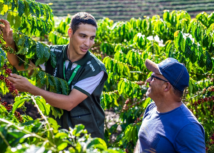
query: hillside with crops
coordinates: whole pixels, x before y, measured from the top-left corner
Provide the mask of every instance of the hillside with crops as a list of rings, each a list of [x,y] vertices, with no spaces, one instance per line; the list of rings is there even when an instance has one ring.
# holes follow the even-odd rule
[[[210,0],[206,0],[202,1],[198,0],[178,0],[180,1],[172,0],[98,0],[100,1],[94,0],[89,1],[87,0],[60,0],[62,1],[54,0],[35,0],[44,3],[49,4],[52,9],[55,16],[66,16],[69,14],[74,14],[78,12],[83,11],[93,14],[96,19],[102,19],[103,17],[107,17],[115,21],[128,21],[131,17],[138,18],[144,18],[145,15],[151,17],[154,15],[158,15],[162,16],[164,10],[186,10],[190,16],[194,18],[197,14],[203,11],[207,13],[212,13],[214,5],[214,1]]]
[[[186,89],[182,99],[185,104],[192,112],[203,126],[205,130],[206,147],[207,153],[214,153],[214,35],[214,12],[209,11],[198,13],[193,17],[192,12],[188,13],[188,8],[184,8],[186,11],[169,10],[157,12],[158,15],[148,15],[151,17],[137,18],[142,16],[129,15],[128,18],[117,18],[123,21],[113,21],[117,19],[113,18],[102,18],[102,15],[91,12],[96,17],[101,19],[97,21],[98,25],[98,29],[96,35],[95,44],[90,51],[99,59],[104,63],[108,73],[108,79],[104,86],[104,90],[101,97],[101,105],[104,110],[113,110],[118,117],[110,126],[107,126],[110,120],[105,120],[105,139],[93,138],[88,134],[83,125],[78,125],[73,129],[66,130],[60,129],[57,123],[50,115],[56,117],[62,116],[63,111],[50,105],[40,96],[34,96],[26,92],[19,92],[7,78],[10,73],[15,73],[24,76],[34,85],[44,89],[48,89],[52,92],[68,95],[70,90],[66,81],[48,74],[39,67],[31,71],[18,72],[9,62],[6,57],[7,52],[12,53],[17,55],[20,61],[20,64],[24,64],[26,69],[30,66],[30,61],[35,59],[35,65],[38,66],[49,60],[52,66],[56,67],[56,58],[48,45],[56,45],[68,44],[69,41],[67,32],[71,19],[71,15],[76,12],[69,8],[70,11],[68,16],[62,20],[58,19],[54,21],[54,15],[66,15],[64,14],[56,14],[49,5],[29,0],[10,1],[4,0],[0,0],[0,14],[9,21],[14,34],[13,37],[19,51],[15,52],[12,48],[7,47],[2,35],[0,37],[0,144],[1,152],[11,153],[12,152],[66,152],[66,151],[78,153],[91,152],[107,152],[112,153],[133,152],[133,150],[138,138],[138,133],[142,120],[145,109],[152,100],[145,96],[148,87],[144,82],[153,74],[145,67],[145,60],[149,59],[157,63],[169,57],[176,58],[179,62],[184,63],[190,75],[189,87]],[[39,114],[34,118],[28,114],[29,108],[25,103],[33,105]],[[148,6],[152,2],[147,0],[143,2],[132,1],[133,5],[138,7],[140,11],[144,3]],[[192,5],[191,1],[172,2],[168,7],[173,4],[177,6]],[[158,0],[162,4],[167,3],[167,0]],[[83,1],[77,1],[82,5]],[[14,99],[9,101],[7,97]],[[90,2],[85,2],[86,6]],[[76,11],[85,11],[81,9]],[[124,12],[132,12],[128,10]],[[148,12],[150,12],[150,6]]]

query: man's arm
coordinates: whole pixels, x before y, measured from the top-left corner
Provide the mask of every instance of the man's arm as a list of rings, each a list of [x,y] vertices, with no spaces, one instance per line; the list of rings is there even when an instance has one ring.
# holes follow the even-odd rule
[[[8,21],[6,20],[0,19],[0,23],[1,22],[4,24],[0,24],[0,32],[4,33],[3,34],[3,37],[5,41],[7,46],[10,47],[16,51],[16,47],[15,43],[13,39],[13,33],[11,28],[10,30],[10,25]],[[15,54],[7,53],[7,56],[8,60],[12,66],[13,65],[17,70],[21,71],[26,70],[24,67],[24,65],[19,65],[19,61],[18,57]],[[30,70],[35,68],[35,65],[31,62],[30,61],[30,65],[27,70]]]
[[[55,107],[69,111],[71,110],[88,97],[87,96],[87,95],[75,89],[73,89],[69,95],[65,95],[53,93],[39,88],[33,85],[25,78],[21,76],[15,74],[11,74],[11,76],[7,78],[13,83],[13,84],[15,88],[22,92],[28,92],[34,95],[39,95],[43,97],[46,101],[46,102]]]
[[[205,153],[205,138],[203,129],[196,123],[191,123],[193,124],[186,125],[179,133],[176,139],[175,145],[176,147],[176,151],[178,151],[180,153]]]

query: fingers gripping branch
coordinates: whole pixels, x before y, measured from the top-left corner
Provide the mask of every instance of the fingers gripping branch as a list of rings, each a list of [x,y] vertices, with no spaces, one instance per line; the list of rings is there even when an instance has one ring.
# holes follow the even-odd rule
[[[13,33],[11,28],[10,30],[10,25],[8,21],[6,20],[0,19],[0,22],[4,24],[0,24],[1,33],[3,34],[3,37],[8,46],[15,47],[15,45],[13,39]]]

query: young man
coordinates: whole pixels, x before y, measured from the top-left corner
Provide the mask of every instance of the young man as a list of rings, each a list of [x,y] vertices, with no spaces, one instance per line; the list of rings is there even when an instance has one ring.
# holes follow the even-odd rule
[[[62,117],[56,119],[61,128],[66,128],[73,127],[78,124],[83,124],[88,131],[93,137],[97,137],[104,138],[104,119],[105,117],[104,112],[100,105],[100,99],[101,93],[103,89],[104,84],[107,79],[107,75],[106,70],[104,64],[99,61],[95,56],[88,51],[92,47],[94,43],[94,39],[96,34],[97,25],[95,20],[93,16],[89,14],[84,12],[76,13],[72,18],[71,23],[71,27],[69,28],[68,33],[70,40],[68,45],[60,46],[50,46],[50,50],[56,54],[57,64],[56,68],[51,67],[50,61],[45,63],[45,71],[50,74],[60,78],[65,79],[68,83],[71,89],[71,93],[67,96],[67,95],[58,94],[47,91],[44,90],[32,85],[27,79],[21,76],[12,73],[9,79],[19,91],[28,92],[34,95],[39,95],[43,97],[49,104],[57,108],[63,109],[63,113]],[[4,38],[8,45],[15,49],[15,44],[13,40],[12,33],[10,26],[8,22],[4,20],[0,20],[6,26],[0,25],[3,32]],[[7,56],[10,63],[15,66],[17,70],[24,70],[24,66],[19,66],[19,61],[16,55],[8,53]],[[31,66],[36,61],[31,60]],[[29,68],[33,70],[34,66]]]
[[[154,101],[147,107],[145,111],[144,116],[140,130],[138,135],[139,139],[137,145],[135,149],[135,153],[148,153],[152,152],[157,153],[205,153],[205,135],[204,130],[202,126],[195,117],[189,110],[182,102],[182,97],[184,89],[188,86],[189,80],[189,75],[184,65],[180,63],[174,58],[169,58],[157,64],[147,59],[145,63],[148,69],[154,73],[151,76],[147,81],[149,83],[149,87],[146,94],[149,97]]]

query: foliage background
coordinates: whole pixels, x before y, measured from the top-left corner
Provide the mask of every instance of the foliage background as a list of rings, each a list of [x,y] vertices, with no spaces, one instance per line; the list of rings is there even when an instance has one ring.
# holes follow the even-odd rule
[[[57,152],[66,149],[72,152],[113,152],[109,147],[114,148],[115,152],[132,152],[137,140],[137,136],[141,123],[144,110],[151,100],[144,95],[147,89],[143,84],[151,74],[145,67],[144,62],[148,58],[158,63],[168,57],[173,57],[185,64],[190,74],[190,86],[185,92],[183,100],[188,107],[196,116],[205,129],[206,133],[206,145],[208,153],[213,151],[213,123],[214,107],[213,102],[214,98],[213,75],[214,57],[213,53],[214,43],[214,13],[206,13],[204,12],[197,14],[196,18],[192,18],[186,11],[165,11],[159,15],[137,19],[133,18],[127,21],[114,22],[108,18],[104,18],[98,21],[98,29],[94,47],[90,51],[94,53],[105,65],[107,69],[109,77],[105,85],[101,100],[101,104],[104,110],[112,109],[119,117],[115,124],[105,129],[105,141],[98,139],[91,139],[89,135],[85,135],[82,139],[79,133],[86,133],[83,126],[79,125],[75,129],[65,130],[59,130],[55,120],[48,117],[51,109],[54,116],[59,118],[64,111],[52,107],[46,103],[42,97],[37,97],[24,93],[19,93],[11,106],[2,101],[0,105],[1,109],[1,123],[0,136],[2,139],[0,143],[6,153],[16,151],[20,148],[24,151],[31,149]],[[53,67],[56,63],[54,55],[47,44],[68,44],[67,30],[69,26],[71,15],[61,20],[54,20],[51,8],[47,5],[28,0],[22,0],[18,1],[10,0],[0,0],[1,13],[10,23],[14,31],[14,39],[17,45],[18,49],[16,53],[20,60],[27,68],[31,59],[35,60],[37,66],[50,59]],[[39,68],[32,72],[18,72],[10,66],[5,56],[7,52],[14,52],[10,48],[6,47],[3,39],[1,36],[0,65],[1,85],[0,92],[4,95],[9,92],[10,84],[6,81],[7,73],[7,68],[13,69],[13,73],[17,73],[26,77],[34,84],[39,87],[48,87],[51,91],[67,95],[70,92],[65,81],[47,74]],[[41,116],[40,119],[34,120],[29,116],[23,113],[21,115],[16,112],[17,108],[25,109],[24,102],[31,102],[38,110]],[[112,135],[121,129],[121,133],[112,141]]]

